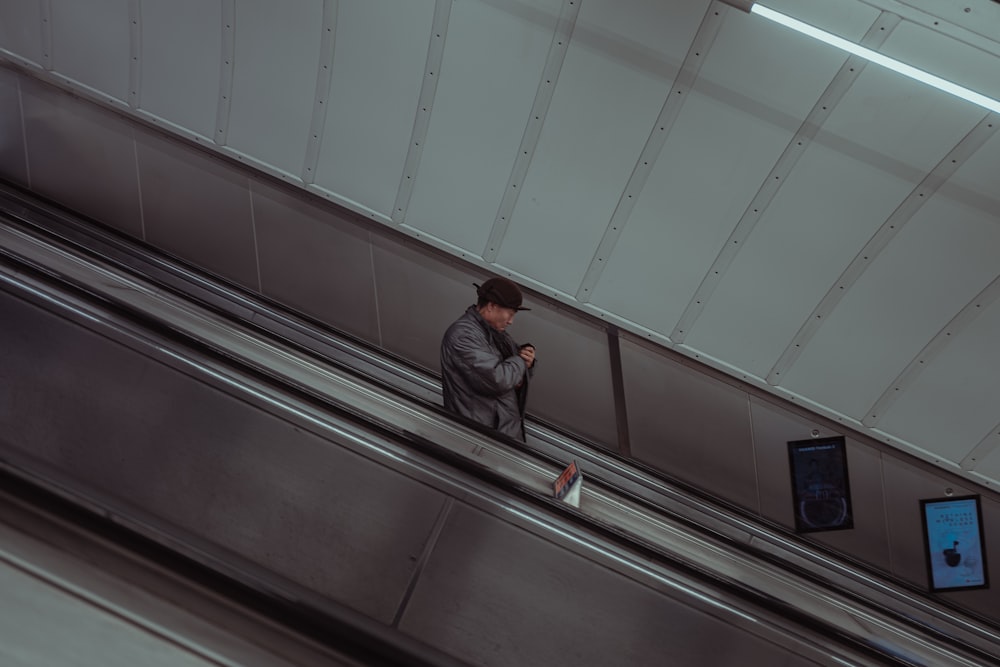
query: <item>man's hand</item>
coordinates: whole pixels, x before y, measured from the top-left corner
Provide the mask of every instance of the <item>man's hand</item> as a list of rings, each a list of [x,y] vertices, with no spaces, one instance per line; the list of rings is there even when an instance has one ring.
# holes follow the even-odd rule
[[[535,354],[535,348],[530,345],[523,345],[519,351],[519,355],[525,362],[527,368],[531,368],[534,362]]]

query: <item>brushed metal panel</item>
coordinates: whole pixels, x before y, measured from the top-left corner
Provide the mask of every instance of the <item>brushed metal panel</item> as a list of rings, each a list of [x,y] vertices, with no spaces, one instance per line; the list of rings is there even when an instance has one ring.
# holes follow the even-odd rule
[[[145,228],[145,240],[206,270],[254,289],[259,289],[259,280],[248,178],[244,173],[221,161],[180,143],[137,131],[136,139]]]
[[[269,0],[241,0],[236,13],[235,38],[235,56],[228,142],[232,148],[297,177],[303,169],[315,98],[322,29],[323,2],[276,3]]]
[[[864,244],[914,185],[867,162],[864,150],[857,156],[850,141],[818,139],[806,152],[744,244],[684,342],[692,348],[764,378],[813,309]]]
[[[230,395],[98,335],[0,292],[5,325],[0,332],[0,356],[6,380],[0,384],[0,422],[5,442],[69,474],[82,488],[117,498],[133,518],[148,516],[206,540],[320,594],[339,601],[384,622],[391,622],[445,499],[432,489],[305,431],[299,426],[254,408],[238,396]]]
[[[878,255],[832,313],[783,380],[781,385],[860,421],[899,374],[958,312],[997,275],[997,250],[1000,246],[1000,228],[994,218],[941,197],[933,197],[903,228],[882,253]],[[933,450],[956,461],[969,451],[967,442],[950,439],[935,446]],[[927,270],[932,266],[949,266],[947,271]]]
[[[21,82],[28,164],[32,190],[133,236],[142,238],[142,223],[133,131],[128,121],[117,115],[36,80],[22,77]]]
[[[1000,98],[1000,84],[996,76],[996,49],[982,49],[976,44],[958,39],[912,21],[904,21],[885,43],[882,52],[893,58],[995,99]],[[971,18],[979,24],[978,29],[995,43],[997,26],[996,19],[996,9],[991,9],[989,2],[975,7],[975,13],[960,10],[957,5],[953,7],[936,6],[932,12],[939,16],[950,14],[949,21],[956,19],[966,21]],[[991,22],[984,13],[991,11],[994,15]],[[967,107],[967,103],[956,100],[954,104]],[[972,7],[962,3],[963,9]]]
[[[883,454],[887,521],[887,532],[889,537],[894,573],[906,580],[923,587],[927,586],[926,564],[923,549],[919,499],[942,497],[949,495],[965,495],[973,492],[971,488],[958,485],[953,481],[944,479],[932,472],[891,455]]]
[[[826,545],[837,552],[867,563],[885,571],[891,571],[892,565],[886,518],[884,480],[882,472],[882,456],[880,451],[866,446],[851,438],[846,438],[846,444],[854,525],[852,529],[810,533],[809,539]]]
[[[883,454],[884,487],[887,518],[886,532],[889,536],[893,574],[926,590],[928,584],[919,501],[923,499],[965,495],[977,493],[977,489],[962,485],[933,471],[909,463],[890,454]],[[986,590],[962,591],[938,594],[946,600],[979,613],[995,623],[1000,621],[1000,587],[996,586],[997,568],[996,554],[1000,552],[1000,504],[988,496],[982,496],[982,506],[985,544],[991,578],[991,588]]]
[[[455,3],[452,8],[444,59],[417,181],[406,217],[406,223],[458,246],[480,254],[485,246],[508,180],[533,102],[560,9],[561,0],[548,0],[527,6],[512,3],[472,2]],[[518,49],[508,48],[516,42]]]
[[[750,406],[756,469],[759,491],[759,513],[765,518],[779,523],[794,530],[794,522],[787,442],[815,437],[820,438],[839,435],[820,424],[785,409],[776,404],[751,395]]]
[[[642,0],[601,0],[582,4],[538,144],[524,183],[515,184],[520,192],[505,239],[497,257],[498,263],[567,293],[575,293],[585,273],[669,91],[669,87],[704,14],[705,3],[653,3]]]
[[[991,589],[983,590],[967,591],[960,595],[954,594],[947,596],[950,598],[954,595],[960,599],[962,605],[974,610],[996,623],[1000,620],[1000,588],[997,583],[1000,574],[997,555],[1000,551],[1000,503],[994,497],[984,496],[981,504],[983,523],[985,553],[987,554]]]
[[[315,184],[390,217],[407,154],[423,78],[435,2],[431,0],[400,2],[392,0],[368,0],[364,2],[340,2],[338,6],[330,96]]]
[[[416,243],[387,236],[373,235],[373,254],[382,347],[426,368],[438,372],[441,339],[448,326],[476,301],[476,293],[472,283],[481,283],[485,279],[484,274],[471,272],[434,251],[424,249]],[[519,322],[514,323],[511,333],[517,339]]]
[[[0,176],[20,185],[28,186],[27,162],[25,148],[25,135],[22,117],[18,75],[9,70],[0,67]]]
[[[374,343],[379,341],[370,232],[352,215],[337,207],[313,203],[300,193],[296,195],[258,181],[251,181],[255,228],[260,266],[262,293],[308,314],[332,326]]]
[[[30,61],[40,65],[43,61],[41,6],[38,0],[5,0],[0,6],[0,48],[9,51]]]
[[[814,664],[781,648],[583,558],[523,530],[467,506],[457,505],[450,515],[399,624],[400,630],[431,643],[472,664],[492,667],[566,664],[599,666],[669,664],[690,665],[710,664],[721,666]]]
[[[757,493],[748,396],[745,392],[685,366],[642,344],[623,338],[621,342],[622,365],[633,457],[744,507],[757,507]]]
[[[220,86],[222,53],[222,0],[144,0],[141,4],[141,75],[138,107],[157,116],[208,138],[213,138]]]
[[[55,71],[106,95],[121,101],[128,100],[130,64],[130,27],[129,0],[90,0],[86,3],[75,0],[49,0],[51,4],[52,29],[52,66]]]
[[[607,333],[603,328],[582,320],[570,311],[543,303],[530,303],[531,311],[519,313],[511,331],[518,343],[534,343],[538,357],[538,366],[532,380],[528,401],[528,412],[613,450],[617,450],[617,428]]]

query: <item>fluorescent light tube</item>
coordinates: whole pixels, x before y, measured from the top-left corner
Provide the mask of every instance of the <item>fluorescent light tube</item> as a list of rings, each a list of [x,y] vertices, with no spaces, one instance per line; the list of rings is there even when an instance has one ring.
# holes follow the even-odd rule
[[[795,19],[776,11],[755,3],[751,8],[751,12],[842,50],[892,70],[898,73],[975,104],[995,113],[1000,113],[1000,103],[996,100],[896,60]]]

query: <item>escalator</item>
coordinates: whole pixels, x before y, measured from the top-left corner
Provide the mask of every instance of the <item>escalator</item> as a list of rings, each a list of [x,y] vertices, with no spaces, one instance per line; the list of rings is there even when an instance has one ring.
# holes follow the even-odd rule
[[[569,660],[578,664],[855,664],[974,665],[994,663],[1000,641],[994,628],[795,541],[684,488],[541,423],[531,423],[527,445],[501,439],[449,417],[438,408],[436,381],[398,360],[300,318],[51,209],[8,193],[0,209],[0,344],[3,374],[0,456],[9,479],[101,519],[103,530],[116,531],[239,591],[257,611],[370,663],[524,665]],[[587,479],[579,508],[552,499],[552,480],[574,459]],[[393,648],[386,656],[371,653],[373,645]]]

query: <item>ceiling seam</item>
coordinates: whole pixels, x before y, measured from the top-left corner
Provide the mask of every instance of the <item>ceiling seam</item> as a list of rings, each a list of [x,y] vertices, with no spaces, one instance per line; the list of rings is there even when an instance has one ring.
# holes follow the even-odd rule
[[[415,184],[421,158],[430,122],[430,118],[444,55],[446,37],[453,0],[436,0],[433,17],[423,78],[412,131],[399,187],[390,217],[393,224],[399,225],[404,222]]]
[[[42,67],[47,71],[52,71],[53,65],[52,8],[51,6],[52,0],[42,0],[40,4],[40,22],[42,53]]]
[[[968,133],[921,181],[898,206],[863,247],[826,293],[792,339],[767,376],[768,383],[776,386],[794,364],[805,348],[850,289],[860,278],[877,257],[905,225],[970,156],[976,152],[995,132],[995,114],[989,114]]]
[[[324,0],[322,14],[322,27],[313,110],[306,145],[306,152],[301,177],[304,184],[314,183],[323,139],[329,104],[333,65],[335,54],[337,20],[339,8],[339,0]]]
[[[558,77],[561,71],[578,16],[581,0],[563,0],[563,3],[526,125],[509,178],[482,255],[487,264],[495,262],[507,232],[511,215],[517,202],[519,193],[518,186],[523,184],[540,137],[541,131],[553,97]]]
[[[221,7],[221,22],[222,32],[221,39],[219,96],[217,102],[217,110],[215,132],[213,139],[219,146],[225,146],[228,141],[228,136],[234,73],[235,45],[235,0],[222,0]]]
[[[127,97],[129,106],[134,110],[140,107],[141,64],[140,58],[142,50],[141,9],[140,0],[129,0],[128,4],[129,24],[129,79],[128,84],[129,88]]]
[[[787,145],[745,210],[692,297],[670,335],[670,339],[677,343],[683,342],[745,242],[792,170],[825,121],[869,62],[858,56],[849,56],[819,98]],[[884,11],[873,23],[860,43],[867,48],[876,49],[885,41],[901,19],[893,14]]]
[[[962,470],[969,471],[973,471],[979,463],[989,455],[1000,448],[1000,423],[997,423],[991,430],[959,463]]]
[[[1000,276],[998,276],[968,303],[930,340],[889,385],[868,411],[862,421],[864,425],[870,428],[877,425],[891,406],[908,387],[912,386],[922,371],[927,368],[960,333],[969,327],[979,315],[1000,299]]]
[[[706,12],[663,104],[659,114],[620,197],[608,225],[577,291],[576,298],[582,303],[588,302],[627,223],[642,191],[669,136],[673,126],[697,78],[708,52],[716,38],[728,7],[718,2],[712,2]]]

